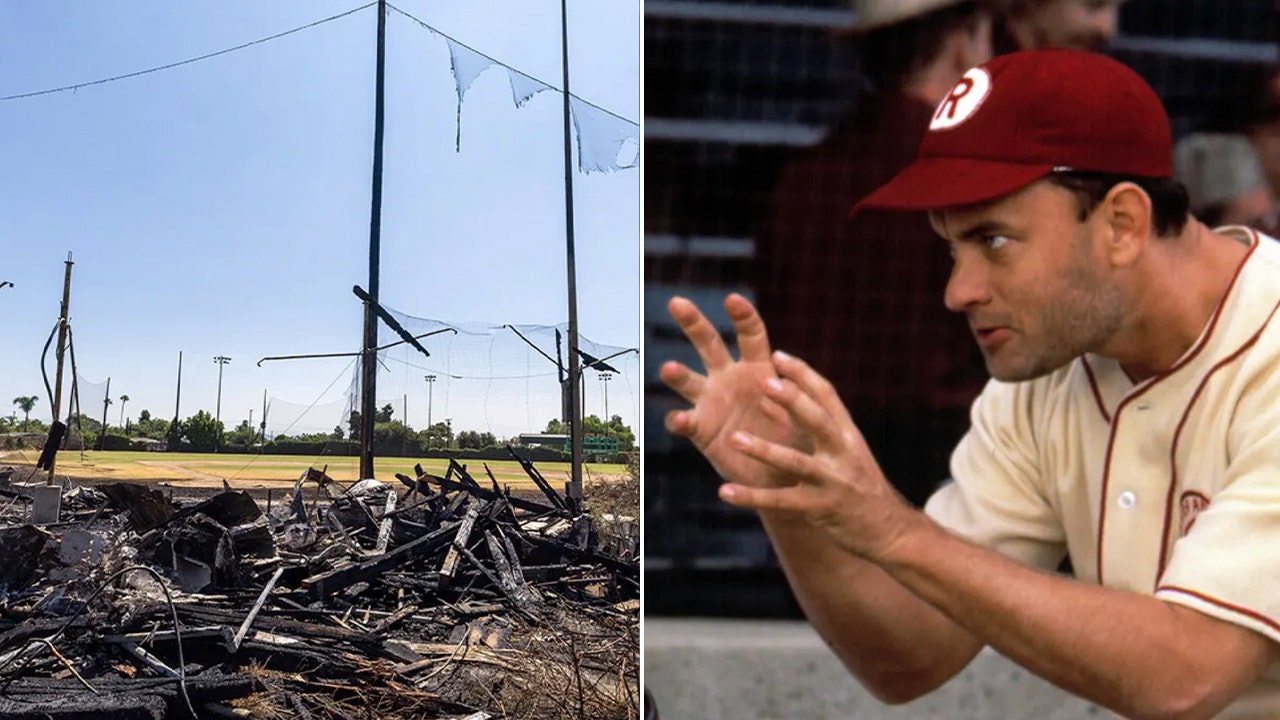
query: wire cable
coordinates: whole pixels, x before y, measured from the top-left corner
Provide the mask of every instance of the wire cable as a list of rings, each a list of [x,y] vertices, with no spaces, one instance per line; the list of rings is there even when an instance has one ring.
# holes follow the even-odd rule
[[[364,5],[342,13],[279,33],[218,51],[171,63],[125,74],[64,86],[0,97],[0,102],[22,99],[74,90],[136,77],[202,61],[271,41],[339,19],[366,9],[378,3],[371,2]]]
[[[559,88],[554,85],[522,71],[466,44],[430,25],[409,13],[388,2],[387,7],[417,23],[424,28],[445,38],[487,59],[492,62],[510,70],[514,70],[542,84],[555,91],[563,93],[563,89]],[[589,101],[573,93],[569,93],[571,97],[576,99],[589,106],[639,128],[639,123]]]
[[[102,584],[66,622],[52,635],[46,638],[33,638],[26,641],[20,649],[0,662],[0,670],[15,659],[21,656],[32,643],[44,643],[52,647],[51,643],[59,638],[84,612],[94,600],[118,578],[129,572],[142,571],[151,574],[157,581],[165,595],[173,620],[179,663],[179,680],[180,690],[187,707],[194,719],[199,717],[192,704],[187,688],[186,666],[183,649],[180,625],[172,596],[163,578],[156,570],[146,566],[136,565],[123,568],[109,576]],[[0,692],[7,688],[18,675],[14,675],[0,687]],[[31,661],[29,656],[19,669],[19,673]]]

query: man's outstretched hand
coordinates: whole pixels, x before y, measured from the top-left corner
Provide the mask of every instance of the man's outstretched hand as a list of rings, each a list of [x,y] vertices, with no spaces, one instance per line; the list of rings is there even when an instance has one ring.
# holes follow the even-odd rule
[[[833,385],[801,360],[780,352],[771,354],[764,324],[749,301],[734,293],[724,303],[739,339],[740,359],[734,359],[717,331],[689,299],[672,298],[668,309],[696,349],[706,369],[705,376],[675,362],[665,362],[659,373],[665,382],[694,406],[669,413],[667,429],[690,438],[726,482],[720,489],[720,497],[733,505],[800,516],[846,550],[873,560],[882,559],[922,518],[888,484]]]
[[[726,481],[754,487],[767,487],[785,484],[780,474],[768,465],[750,457],[730,445],[729,439],[736,431],[786,444],[795,444],[798,440],[787,412],[765,395],[765,381],[776,376],[764,323],[750,302],[739,294],[730,294],[723,303],[737,334],[740,359],[734,359],[716,329],[689,299],[676,297],[669,301],[668,309],[698,353],[706,371],[705,376],[675,361],[668,361],[660,369],[660,378],[693,406],[689,409],[673,411],[666,417],[666,426],[671,432],[688,437]]]

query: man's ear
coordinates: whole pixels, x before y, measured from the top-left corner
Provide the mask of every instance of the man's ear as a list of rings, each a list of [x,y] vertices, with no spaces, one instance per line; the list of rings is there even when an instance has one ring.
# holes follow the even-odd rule
[[[1152,234],[1153,227],[1151,198],[1142,188],[1131,182],[1121,182],[1114,186],[1103,199],[1097,209],[1096,220],[1105,224],[1108,231],[1106,252],[1113,266],[1120,267],[1130,267],[1141,254]]]

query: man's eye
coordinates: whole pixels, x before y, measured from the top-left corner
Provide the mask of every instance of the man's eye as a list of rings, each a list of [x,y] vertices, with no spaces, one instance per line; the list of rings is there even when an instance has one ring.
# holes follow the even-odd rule
[[[983,239],[990,250],[998,250],[1010,240],[1007,236],[995,235],[989,235]]]

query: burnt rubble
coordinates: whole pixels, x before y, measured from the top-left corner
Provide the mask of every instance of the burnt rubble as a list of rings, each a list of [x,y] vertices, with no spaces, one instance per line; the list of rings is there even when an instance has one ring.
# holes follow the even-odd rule
[[[489,476],[483,485],[454,459],[443,478],[415,468],[416,477],[397,475],[398,485],[367,479],[346,485],[311,467],[285,496],[269,492],[265,505],[246,492],[224,490],[199,501],[176,499],[156,488],[127,482],[63,488],[60,523],[31,525],[27,488],[0,477],[0,718],[467,718],[638,718],[639,602],[638,537],[613,532],[621,523],[595,523],[574,498],[556,492],[530,463],[522,463],[542,497],[516,496]]]

